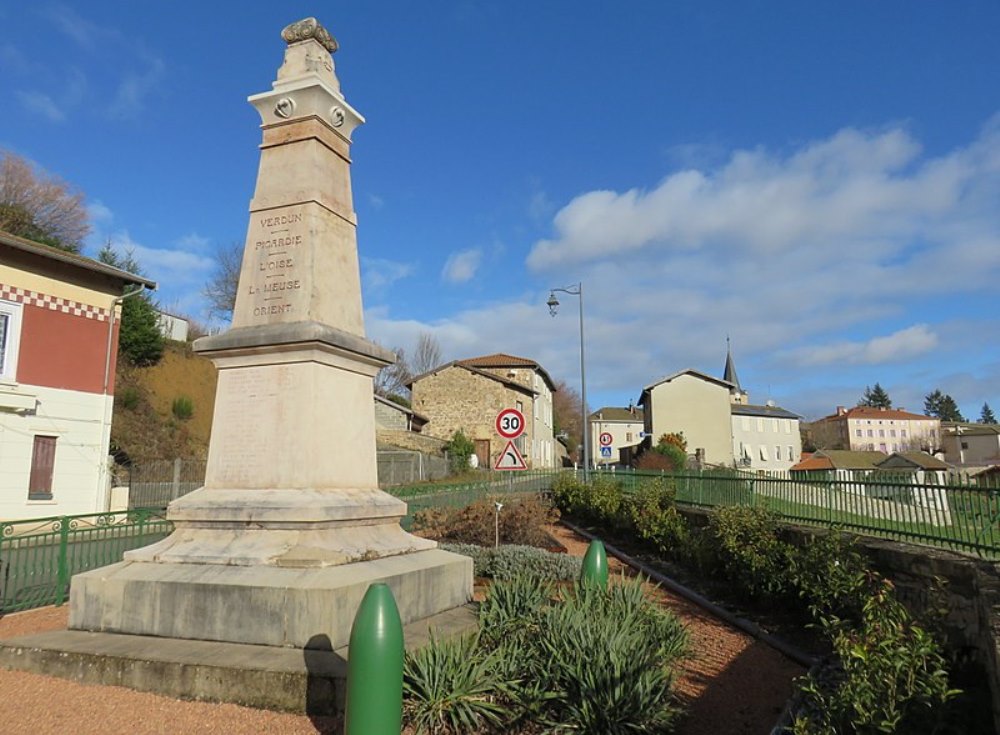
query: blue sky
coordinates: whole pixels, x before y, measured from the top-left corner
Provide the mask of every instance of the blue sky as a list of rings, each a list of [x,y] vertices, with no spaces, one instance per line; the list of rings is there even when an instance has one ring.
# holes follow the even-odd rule
[[[579,384],[576,302],[569,296],[556,319],[544,307],[549,288],[583,281],[585,293],[588,394],[590,406],[623,405],[660,376],[691,367],[721,376],[729,334],[739,374],[754,403],[770,399],[811,419],[857,401],[865,386],[880,381],[898,405],[920,412],[924,395],[936,388],[953,395],[968,418],[976,418],[984,400],[1000,410],[1000,85],[1000,4],[983,2],[393,2],[132,2],[50,3],[0,3],[0,87],[6,100],[0,144],[83,189],[94,220],[89,255],[107,240],[135,250],[168,309],[203,318],[202,290],[217,246],[244,239],[258,161],[259,119],[245,97],[269,89],[285,48],[279,34],[285,24],[314,14],[341,42],[335,61],[346,99],[369,120],[353,137],[353,180],[368,334],[385,345],[410,348],[421,331],[436,335],[448,360],[503,350],[539,360],[554,377]]]

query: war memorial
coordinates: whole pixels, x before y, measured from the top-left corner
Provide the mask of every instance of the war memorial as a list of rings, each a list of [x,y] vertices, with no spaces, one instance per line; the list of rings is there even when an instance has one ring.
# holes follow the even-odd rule
[[[338,42],[312,17],[282,30],[287,48],[271,90],[248,98],[261,117],[263,136],[232,325],[227,332],[197,340],[194,350],[211,359],[218,369],[218,386],[204,487],[171,503],[166,514],[176,530],[161,542],[126,553],[122,562],[73,577],[68,631],[39,635],[26,649],[37,670],[93,682],[118,684],[179,696],[224,700],[302,711],[316,679],[342,677],[342,661],[308,653],[318,639],[334,650],[347,645],[355,612],[370,584],[386,583],[393,592],[403,624],[462,618],[472,593],[472,559],[435,548],[437,543],[407,534],[398,524],[406,513],[405,503],[378,489],[372,382],[377,370],[392,362],[394,355],[365,338],[350,170],[352,133],[365,120],[343,97],[332,58]]]

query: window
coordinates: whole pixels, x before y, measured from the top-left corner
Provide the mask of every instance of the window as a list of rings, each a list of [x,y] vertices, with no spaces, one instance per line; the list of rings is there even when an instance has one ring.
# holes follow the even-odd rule
[[[795,461],[795,459],[793,451],[793,447],[791,445],[787,446],[787,459],[790,461]]]
[[[782,460],[781,459],[781,449],[780,445],[775,445],[775,459],[778,461]]]
[[[626,432],[626,441],[629,442],[633,441],[633,433],[631,432]]]
[[[875,450],[875,446],[874,443],[868,443],[867,448],[868,446],[868,451],[873,451]]]
[[[869,437],[873,437],[874,435],[874,433],[872,429],[868,429],[867,432],[867,436]]]
[[[896,429],[891,429],[890,431],[890,435],[891,437],[895,437],[897,436],[897,432]]]
[[[21,305],[12,302],[0,301],[0,380],[15,380],[20,327]]]
[[[880,439],[885,437],[885,431],[884,429],[880,429],[878,431]]]
[[[28,493],[28,500],[52,500],[52,485],[55,455],[57,437],[49,436],[35,436],[32,454]]]
[[[880,449],[880,451],[885,452],[887,451],[887,445],[884,443],[880,443],[879,447]]]
[[[761,461],[768,461],[768,457],[767,446],[761,445],[759,449],[760,457]]]
[[[901,429],[900,432],[900,434],[902,438],[906,438],[907,434],[907,430],[905,429]]]
[[[856,435],[857,437],[861,437],[863,432],[862,433],[862,429],[858,428],[860,429],[856,429]]]

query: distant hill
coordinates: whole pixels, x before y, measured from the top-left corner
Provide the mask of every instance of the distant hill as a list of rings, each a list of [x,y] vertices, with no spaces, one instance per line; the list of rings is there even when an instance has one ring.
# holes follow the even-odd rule
[[[169,342],[162,359],[157,365],[147,368],[136,368],[119,363],[115,391],[114,415],[111,434],[112,449],[134,461],[161,459],[206,457],[211,427],[217,378],[215,366],[208,360],[192,353],[188,343]],[[188,400],[191,410],[189,417],[185,409]]]

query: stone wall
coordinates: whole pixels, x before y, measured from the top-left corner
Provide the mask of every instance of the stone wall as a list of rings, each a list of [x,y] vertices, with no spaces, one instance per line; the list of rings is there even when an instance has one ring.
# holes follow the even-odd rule
[[[386,405],[377,399],[374,403],[375,409],[376,429],[389,429],[406,430],[408,423],[408,417],[406,413],[398,409]]]
[[[403,430],[384,429],[378,428],[376,432],[376,439],[379,447],[388,446],[421,452],[430,455],[443,456],[443,449],[446,442],[438,438]]]
[[[451,366],[420,379],[412,384],[412,406],[414,411],[430,419],[421,433],[448,441],[456,430],[462,430],[470,440],[488,440],[490,444],[490,462],[491,466],[507,442],[497,434],[494,423],[497,413],[504,408],[516,406],[518,401],[522,402],[526,418],[532,409],[531,395],[458,366]],[[528,419],[525,433],[522,438],[524,448],[532,445],[532,422]],[[532,458],[525,453],[525,461],[531,466]]]

